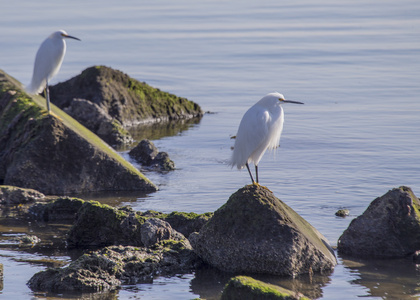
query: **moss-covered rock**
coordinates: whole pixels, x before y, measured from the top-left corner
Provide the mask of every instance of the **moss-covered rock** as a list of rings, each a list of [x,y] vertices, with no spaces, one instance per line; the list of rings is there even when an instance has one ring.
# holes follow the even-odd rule
[[[414,253],[420,249],[420,201],[409,187],[401,186],[402,187],[392,189],[382,196],[377,198],[373,201],[362,215],[353,220],[339,239],[338,244],[338,249],[340,253],[346,254],[355,257],[364,257],[387,258],[404,257]]]
[[[45,99],[39,96],[30,97],[23,90],[20,83],[0,70],[0,184],[11,185],[34,189],[46,194],[60,194],[110,190],[129,190],[154,191],[158,188],[142,174],[99,138],[61,110],[52,105],[52,115],[48,114],[45,109]]]
[[[197,254],[211,265],[224,271],[233,272],[243,272],[293,276],[300,274],[330,270],[336,265],[336,259],[327,239],[289,207],[274,196],[272,192],[262,186],[250,185],[239,190],[230,197],[226,204],[217,210],[212,218],[202,228],[192,244]]]
[[[76,219],[76,215],[79,210],[85,202],[84,200],[78,198],[66,197],[58,197],[52,199],[47,203],[37,203],[28,209],[28,213],[30,217],[40,221],[48,222],[51,221],[65,221],[63,220],[73,221]]]
[[[122,208],[114,208],[108,205],[102,204],[96,201],[86,201],[82,206],[78,212],[76,221],[72,227],[68,235],[67,241],[70,248],[97,248],[112,245],[123,245],[142,246],[140,227],[144,223],[145,218],[140,217],[133,211]]]
[[[94,292],[117,289],[123,284],[134,284],[139,283],[152,282],[155,275],[159,274],[165,276],[183,273],[188,273],[197,266],[201,264],[201,262],[191,249],[181,241],[171,241],[156,245],[154,248],[129,247],[117,246],[107,247],[89,254],[84,254],[65,268],[52,268],[37,273],[29,280],[28,285],[33,291],[72,292]]]
[[[84,201],[77,213],[75,222],[68,234],[67,243],[70,248],[97,248],[105,246],[116,245],[144,246],[144,241],[147,241],[147,246],[165,239],[180,239],[184,238],[183,232],[188,236],[193,231],[199,231],[208,218],[208,214],[201,215],[192,213],[185,213],[175,212],[168,215],[163,213],[150,211],[144,212],[137,212],[128,207],[116,208],[94,201]],[[143,228],[144,223],[148,220],[155,220],[160,218],[162,224],[154,222],[153,231],[149,228]],[[48,208],[38,209],[35,207],[31,211],[49,211]],[[180,229],[182,232],[178,233]]]
[[[106,114],[108,119],[105,121],[114,134],[118,133],[120,124],[126,129],[131,126],[141,124],[182,119],[200,118],[203,114],[200,106],[193,102],[188,100],[160,90],[152,87],[143,82],[140,82],[119,71],[103,66],[94,66],[85,70],[79,75],[65,82],[55,85],[50,88],[52,101],[59,107],[68,111],[71,115],[112,145],[118,141],[103,130],[99,133],[100,120],[95,121],[86,117],[85,110],[81,111],[74,107],[81,104],[74,101],[74,99],[83,99],[92,103],[95,107],[91,106],[97,111],[100,110]],[[120,132],[123,137],[127,132]],[[114,125],[115,129],[111,129]]]
[[[252,278],[247,276],[237,276],[230,279],[228,283],[225,287],[221,299],[224,300],[242,300],[244,299],[251,300],[310,300],[302,295],[278,286],[266,283]]]
[[[192,212],[188,213],[175,211],[164,216],[164,220],[168,222],[173,228],[184,235],[184,236],[189,237],[191,233],[195,232],[199,232],[202,227],[206,224],[213,215],[213,213],[196,214]]]

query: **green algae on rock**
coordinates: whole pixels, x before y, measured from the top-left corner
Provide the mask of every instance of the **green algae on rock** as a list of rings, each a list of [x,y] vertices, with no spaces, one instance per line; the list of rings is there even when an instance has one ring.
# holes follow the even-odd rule
[[[135,125],[174,120],[198,118],[202,117],[203,113],[199,105],[184,98],[162,91],[143,82],[139,82],[120,71],[103,66],[95,66],[86,69],[79,75],[65,82],[50,87],[52,101],[97,134],[111,145],[117,144],[124,141],[124,138],[118,140],[111,134],[124,136],[127,132],[122,131],[121,126],[125,129]],[[86,113],[86,109],[81,110],[76,107],[88,105],[77,100],[78,99],[92,103],[90,115]],[[105,117],[95,123],[90,116],[91,113]],[[103,126],[104,121],[109,125],[110,132],[106,132]],[[102,132],[99,130],[102,125]]]
[[[190,213],[177,213],[165,214],[151,211],[143,212],[134,211],[130,207],[114,208],[108,205],[93,201],[84,201],[77,213],[76,219],[67,236],[67,243],[70,248],[96,248],[105,246],[116,245],[144,246],[144,239],[145,229],[143,225],[149,220],[160,219],[169,224],[157,228],[157,239],[160,240],[167,238],[173,239],[179,236],[178,231],[186,237],[194,231],[199,231],[200,229],[208,219],[207,215],[202,215]],[[149,237],[148,241],[155,239],[155,237]]]
[[[142,245],[140,229],[146,218],[140,217],[133,211],[122,208],[114,208],[108,205],[102,204],[96,201],[85,201],[78,212],[76,221],[68,233],[67,241],[69,248],[95,248],[112,245],[125,245],[140,246]]]
[[[158,190],[156,186],[152,183],[138,170],[124,159],[98,137],[54,105],[52,105],[52,114],[48,115],[45,109],[45,99],[39,96],[31,97],[24,92],[19,82],[0,70],[0,183],[3,184],[35,189],[45,194],[62,194],[101,191],[139,190],[149,192]]]
[[[289,207],[273,195],[271,191],[263,187],[255,185],[249,185],[232,194],[226,204],[219,208],[191,242],[196,252],[200,257],[211,265],[224,271],[233,272],[243,272],[293,276],[306,273],[328,271],[333,269],[336,264],[336,259],[332,249],[325,237]]]
[[[232,278],[231,278],[225,287],[221,296],[221,300],[241,300],[245,299],[250,300],[310,300],[302,295],[278,286],[266,283],[252,278],[247,276],[237,276]]]

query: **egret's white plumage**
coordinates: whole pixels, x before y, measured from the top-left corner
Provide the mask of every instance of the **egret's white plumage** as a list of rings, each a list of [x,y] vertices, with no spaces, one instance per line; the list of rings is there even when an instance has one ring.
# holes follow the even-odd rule
[[[251,177],[252,182],[255,183],[249,168],[249,163],[254,163],[256,171],[256,181],[258,184],[258,164],[267,149],[274,149],[279,146],[280,138],[283,129],[284,117],[284,113],[280,103],[289,103],[304,104],[296,101],[285,100],[284,96],[278,92],[274,92],[266,95],[246,112],[241,120],[235,141],[233,152],[230,163],[232,167],[236,165],[239,170],[246,166]]]
[[[41,92],[47,87],[47,105],[49,111],[49,97],[48,84],[50,79],[57,74],[61,66],[66,50],[66,44],[65,39],[68,38],[79,40],[78,38],[68,35],[64,30],[60,30],[53,33],[44,40],[37,52],[35,60],[32,79],[30,84],[27,88],[27,92],[33,94],[37,94]]]

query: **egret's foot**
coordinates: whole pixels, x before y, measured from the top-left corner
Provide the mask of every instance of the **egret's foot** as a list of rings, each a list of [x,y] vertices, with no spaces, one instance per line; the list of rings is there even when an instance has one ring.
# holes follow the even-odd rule
[[[273,192],[265,186],[263,186],[260,184],[256,182],[252,182],[254,183],[250,184],[250,186],[255,186],[263,188],[269,191],[269,192]]]
[[[61,121],[63,121],[62,118],[57,115],[51,111],[49,114],[57,119]]]

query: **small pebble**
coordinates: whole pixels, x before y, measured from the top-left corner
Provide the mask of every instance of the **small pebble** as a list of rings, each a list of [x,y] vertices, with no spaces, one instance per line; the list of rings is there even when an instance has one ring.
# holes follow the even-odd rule
[[[337,216],[341,217],[345,217],[349,215],[350,211],[347,209],[342,209],[338,210],[335,214]]]

